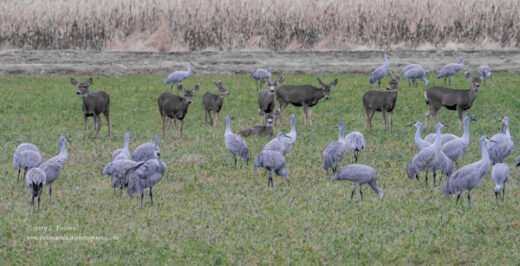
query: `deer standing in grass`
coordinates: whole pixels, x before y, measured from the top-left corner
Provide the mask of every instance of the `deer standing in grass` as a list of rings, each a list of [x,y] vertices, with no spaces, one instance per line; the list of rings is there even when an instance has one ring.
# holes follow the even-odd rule
[[[386,115],[388,112],[389,118],[389,128],[392,133],[392,121],[393,111],[395,107],[398,93],[398,85],[400,80],[400,76],[398,74],[394,77],[392,77],[392,73],[388,73],[388,75],[391,79],[387,87],[386,91],[372,90],[368,91],[364,94],[362,98],[367,118],[366,123],[366,127],[368,132],[370,132],[372,127],[371,122],[375,112],[382,112],[384,123],[384,131],[386,134],[387,123],[387,119]]]
[[[287,105],[291,104],[296,107],[303,106],[304,114],[305,114],[304,125],[309,119],[309,123],[312,127],[312,107],[316,105],[321,98],[329,99],[330,95],[331,88],[337,85],[339,79],[336,79],[330,83],[326,84],[321,81],[319,77],[317,77],[318,82],[322,85],[321,89],[312,85],[285,85],[281,86],[276,89],[276,97],[279,103],[280,109],[279,120],[282,124],[282,118],[281,118],[283,110]]]
[[[205,121],[207,125],[209,116],[211,126],[213,123],[211,116],[211,112],[214,112],[215,127],[218,127],[218,113],[221,111],[224,99],[225,96],[229,95],[229,91],[227,91],[220,80],[218,82],[214,82],[218,90],[217,95],[209,91],[203,94],[202,101],[203,99],[203,107],[205,111]]]
[[[82,97],[83,104],[82,108],[84,115],[84,132],[83,141],[86,138],[87,122],[88,117],[92,116],[94,121],[95,138],[97,138],[102,124],[101,119],[99,115],[103,113],[107,122],[108,130],[108,136],[110,136],[111,127],[109,115],[110,100],[110,96],[106,92],[101,90],[89,93],[89,88],[93,80],[91,76],[87,82],[81,82],[73,78],[70,79],[71,84],[77,87],[76,94]]]
[[[471,88],[467,90],[457,90],[444,87],[436,86],[430,88],[424,92],[425,101],[429,108],[425,115],[425,129],[428,125],[428,119],[432,118],[435,125],[439,111],[443,106],[450,110],[457,110],[459,119],[459,130],[462,130],[463,118],[465,117],[466,113],[471,107],[477,95],[480,85],[480,77],[472,77],[470,73],[466,73],[466,78],[472,82]]]
[[[172,118],[174,121],[175,128],[177,131],[177,123],[176,119],[180,121],[180,129],[179,138],[182,138],[183,120],[187,113],[188,108],[192,101],[193,94],[199,89],[199,84],[196,84],[192,90],[188,90],[184,89],[183,85],[179,83],[178,88],[179,91],[184,94],[184,97],[179,96],[173,94],[169,92],[165,92],[161,94],[157,101],[159,110],[162,120],[162,131],[163,139],[165,136],[165,129],[168,128],[168,133],[171,137],[171,132],[170,125]]]

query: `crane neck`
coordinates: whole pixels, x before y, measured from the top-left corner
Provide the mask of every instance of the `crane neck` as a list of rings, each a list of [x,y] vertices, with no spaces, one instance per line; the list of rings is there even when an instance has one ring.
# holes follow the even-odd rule
[[[463,142],[466,146],[469,145],[470,134],[469,127],[469,119],[466,119],[464,122],[464,132],[462,137],[461,138]]]
[[[189,64],[187,66],[187,70],[189,76],[191,73],[191,65]]]
[[[483,166],[487,165],[486,169],[489,168],[490,160],[488,152],[485,146],[485,141],[481,141],[480,144],[481,151],[482,155],[482,157],[481,161],[484,162],[485,165]]]
[[[340,125],[340,128],[338,140],[342,142],[344,141],[344,126]]]
[[[295,134],[296,133],[295,124],[295,118],[292,118],[291,121],[291,133]]]
[[[230,134],[232,133],[230,125],[230,119],[226,119],[226,127],[225,134]]]
[[[421,136],[422,129],[422,125],[419,125],[417,128],[415,136],[415,143],[417,144],[423,141],[422,137]]]
[[[435,146],[435,150],[438,151],[439,151],[442,145],[442,133],[441,126],[437,126],[436,129],[436,139],[434,144]]]
[[[58,154],[62,155],[67,156],[67,152],[65,146],[65,142],[64,140],[60,140],[59,145],[60,149],[60,153]]]

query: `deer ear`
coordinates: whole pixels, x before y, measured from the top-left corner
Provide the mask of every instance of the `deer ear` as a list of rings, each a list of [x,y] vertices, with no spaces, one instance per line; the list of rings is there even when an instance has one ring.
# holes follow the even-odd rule
[[[72,85],[77,86],[79,82],[73,78],[71,78],[70,81]]]
[[[465,75],[468,80],[472,81],[472,77],[470,72],[465,72]]]
[[[389,79],[393,79],[391,72],[392,71],[388,71],[388,76],[391,78]]]
[[[93,80],[93,79],[94,78],[90,77],[87,82],[89,86],[92,84]]]
[[[323,87],[326,86],[321,80],[319,77],[316,78],[317,80]]]
[[[178,84],[177,88],[179,89],[177,90],[183,93],[184,93],[184,88],[182,84]]]
[[[192,89],[193,93],[197,92],[200,86],[200,85],[198,82],[193,89],[193,91]]]
[[[282,76],[280,76],[277,81],[276,84],[278,85],[282,83],[283,83],[284,79],[284,77]]]
[[[400,78],[399,74],[396,74],[396,79],[399,84]]]
[[[337,85],[338,81],[337,77],[330,85],[335,86]]]

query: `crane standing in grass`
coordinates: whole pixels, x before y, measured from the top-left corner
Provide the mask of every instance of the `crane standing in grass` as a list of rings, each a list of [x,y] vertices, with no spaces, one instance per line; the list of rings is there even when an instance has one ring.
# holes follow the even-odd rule
[[[258,92],[259,86],[259,81],[260,83],[260,87],[262,83],[262,80],[269,80],[272,74],[272,67],[271,65],[268,69],[268,70],[260,68],[253,72],[250,77],[255,80],[256,86]]]
[[[339,132],[338,141],[333,142],[328,145],[324,150],[322,154],[323,166],[324,170],[328,172],[328,169],[331,168],[334,173],[337,171],[338,165],[343,159],[345,154],[345,151],[347,147],[344,136],[344,125],[341,121],[337,127],[339,128]]]
[[[171,85],[170,89],[173,90],[173,86],[174,86],[176,82],[179,86],[183,80],[191,76],[191,65],[189,62],[187,65],[187,71],[177,71],[173,72],[167,76],[164,80],[164,85],[166,85],[171,84]]]
[[[458,72],[464,67],[464,61],[462,56],[461,55],[459,62],[460,60],[459,64],[454,63],[448,64],[440,68],[437,72],[437,78],[444,78],[444,83],[446,86],[446,79],[448,79],[450,86],[451,84],[451,76],[455,75]]]
[[[496,185],[494,189],[494,190],[495,195],[497,200],[500,194],[500,190],[502,187],[502,199],[504,199],[505,195],[505,184],[508,179],[509,181],[510,175],[510,169],[508,165],[503,163],[498,163],[493,166],[491,175]]]
[[[34,144],[28,143],[21,143],[17,148],[13,156],[13,165],[15,170],[18,169],[18,174],[17,183],[19,182],[19,178],[22,167],[24,170],[24,178],[28,170],[35,167],[39,166],[41,162],[41,156],[38,148]],[[23,180],[22,183],[23,186]]]
[[[365,149],[366,145],[366,141],[364,135],[358,131],[353,131],[349,133],[348,133],[345,138],[345,142],[348,149],[353,153],[355,158],[355,162],[357,163],[359,154],[360,151]]]
[[[153,208],[153,195],[152,190],[153,186],[159,182],[162,178],[167,168],[167,166],[163,160],[161,159],[160,152],[156,152],[157,159],[152,159],[141,162],[126,172],[125,179],[128,184],[127,191],[130,198],[135,193],[140,194],[141,198],[141,209],[143,206],[144,189],[148,189],[151,200],[151,205]]]
[[[150,159],[156,159],[156,152],[160,152],[159,144],[159,140],[158,136],[154,136],[154,142],[148,142],[140,145],[133,151],[131,156],[131,160],[138,162]]]
[[[38,210],[39,212],[41,194],[43,190],[43,187],[46,183],[46,175],[44,171],[42,169],[38,168],[32,168],[27,172],[26,177],[26,183],[28,188],[30,189],[31,199],[32,206],[34,206],[34,198],[38,196]]]
[[[361,185],[365,184],[369,184],[372,189],[376,192],[382,200],[384,193],[378,188],[377,183],[377,178],[375,169],[369,166],[360,164],[353,164],[342,168],[335,173],[333,177],[333,181],[343,180],[347,180],[355,183],[355,186],[351,193],[350,202],[351,202],[356,189],[359,187],[360,196],[363,201],[363,195]]]
[[[40,165],[39,168],[45,171],[46,177],[46,182],[49,186],[49,193],[50,199],[52,202],[52,185],[55,180],[60,176],[61,170],[68,159],[68,154],[65,147],[66,142],[72,143],[64,136],[60,136],[58,142],[59,143],[60,151],[58,155],[51,158]]]
[[[125,136],[124,148],[115,150],[112,154],[112,160],[123,160],[121,159],[131,160],[131,156],[129,150],[129,141],[131,137],[130,133],[126,133]]]
[[[471,164],[462,167],[455,172],[445,181],[444,186],[444,193],[447,199],[452,194],[459,192],[456,202],[457,204],[463,191],[466,190],[468,191],[468,207],[471,207],[470,200],[470,191],[478,185],[487,172],[491,163],[488,152],[485,146],[485,144],[489,141],[486,136],[482,136],[479,141],[482,155],[481,160]]]
[[[273,188],[273,181],[272,176],[273,172],[279,176],[283,176],[286,178],[288,185],[290,185],[289,174],[287,170],[283,169],[285,162],[285,158],[280,152],[272,150],[263,150],[257,157],[254,164],[255,168],[261,167],[266,169],[269,173],[268,188],[270,184]]]
[[[373,83],[378,82],[378,88],[381,88],[381,80],[387,73],[389,65],[389,62],[387,54],[385,53],[384,55],[385,63],[379,67],[377,68],[370,74],[369,79],[370,84],[375,84]]]
[[[505,158],[511,153],[514,145],[512,138],[509,131],[509,117],[506,116],[498,122],[503,122],[503,132],[496,134],[490,139],[492,141],[487,145],[487,149],[492,165],[494,165],[497,163],[502,163]]]
[[[239,136],[235,134],[231,131],[230,120],[231,122],[231,118],[228,114],[226,117],[226,128],[224,136],[225,145],[229,152],[233,154],[234,158],[235,165],[236,167],[237,161],[236,155],[238,155],[243,158],[246,162],[246,164],[248,164],[249,158],[249,151],[247,145],[247,143]]]

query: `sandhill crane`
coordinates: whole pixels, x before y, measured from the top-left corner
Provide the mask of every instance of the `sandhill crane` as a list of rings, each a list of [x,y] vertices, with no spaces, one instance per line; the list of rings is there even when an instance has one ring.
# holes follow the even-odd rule
[[[271,150],[263,150],[257,157],[254,164],[255,168],[261,167],[266,169],[269,173],[268,188],[270,184],[273,188],[273,181],[272,176],[273,172],[280,176],[285,176],[285,177],[289,186],[290,185],[289,174],[287,170],[283,168],[285,164],[285,158],[280,152]]]
[[[469,116],[464,117],[464,132],[462,137],[454,139],[442,145],[442,150],[447,157],[456,164],[458,169],[458,165],[457,161],[466,153],[466,148],[468,147],[470,139],[469,124],[470,121],[475,121],[477,120]]]
[[[452,140],[458,138],[458,136],[448,133],[443,133],[441,136],[441,144],[443,144],[443,145]],[[428,134],[424,139],[426,141],[430,143],[434,143],[436,139],[436,133],[430,133],[432,134]]]
[[[480,79],[484,81],[484,85],[486,79],[492,79],[492,73],[489,67],[490,66],[480,66],[477,71],[477,72],[479,75]]]
[[[339,132],[338,141],[333,142],[328,145],[324,150],[322,154],[323,166],[324,170],[328,171],[329,168],[332,168],[333,172],[336,173],[339,162],[343,160],[345,153],[346,148],[347,148],[344,136],[344,124],[340,122],[338,126]]]
[[[156,159],[156,152],[160,152],[159,144],[159,140],[158,136],[154,136],[154,142],[148,142],[140,145],[132,152],[131,159],[132,160],[136,162],[144,161],[150,159]]]
[[[239,136],[233,133],[232,133],[230,124],[231,118],[228,114],[226,117],[226,128],[224,136],[224,139],[226,147],[230,153],[232,153],[234,157],[235,165],[236,167],[237,161],[236,155],[238,155],[243,158],[246,162],[246,164],[248,164],[249,158],[249,151],[247,145],[247,143]]]
[[[130,198],[135,193],[141,194],[141,209],[143,203],[144,189],[149,189],[149,193],[151,200],[151,206],[153,206],[153,195],[152,190],[153,186],[159,182],[162,178],[167,168],[167,166],[161,158],[160,152],[156,152],[157,159],[152,159],[141,162],[132,168],[128,170],[125,176],[125,179],[128,184],[127,191]]]
[[[369,166],[360,164],[353,164],[347,166],[340,169],[335,173],[333,177],[333,181],[342,180],[347,180],[355,183],[355,186],[351,193],[350,202],[351,202],[356,189],[359,187],[360,196],[363,201],[363,196],[362,192],[361,185],[365,184],[369,184],[372,189],[376,192],[382,200],[384,193],[378,188],[377,183],[377,178],[375,169]]]
[[[502,163],[505,158],[511,153],[514,144],[511,136],[509,130],[509,119],[506,115],[504,118],[498,121],[504,123],[503,133],[495,134],[490,140],[492,141],[487,145],[487,149],[492,165],[494,165],[497,163]]]
[[[356,164],[358,160],[358,156],[360,151],[365,149],[366,145],[366,141],[364,135],[358,131],[352,131],[345,136],[345,142],[348,149],[353,153],[355,158],[355,159]]]
[[[424,85],[429,85],[429,80],[424,77],[427,75],[427,71],[425,70],[420,66],[416,67],[412,67],[403,72],[403,78],[406,80],[412,80],[412,84],[416,87],[418,86],[416,80],[418,79],[424,82],[426,84]]]
[[[255,79],[255,83],[258,91],[259,87],[258,84],[260,80],[260,87],[262,83],[262,79],[266,80],[270,79],[270,78],[272,74],[272,67],[271,65],[268,69],[268,70],[260,68],[253,72],[250,76],[253,79]]]
[[[17,168],[18,172],[17,183],[19,182],[19,178],[22,167],[24,170],[24,178],[28,170],[35,167],[39,166],[41,162],[41,157],[40,153],[38,149],[34,144],[28,143],[21,143],[17,148],[13,156],[13,164],[15,171]],[[23,185],[23,180],[22,183]]]
[[[384,55],[385,63],[379,67],[374,70],[370,75],[369,80],[370,84],[375,84],[373,83],[378,82],[378,87],[381,88],[381,80],[387,73],[389,65],[388,57],[386,53]]]
[[[32,206],[34,206],[34,198],[38,196],[38,210],[39,212],[40,203],[40,199],[43,188],[43,187],[46,183],[46,176],[45,171],[39,168],[30,168],[32,169],[28,170],[26,176],[25,175],[27,187],[30,189],[31,199]]]
[[[276,150],[282,153],[284,156],[289,153],[295,143],[297,137],[295,125],[295,114],[291,114],[291,131],[287,134],[285,134],[281,132],[278,133],[277,137],[273,139],[264,146],[263,150]]]
[[[191,74],[191,65],[189,62],[187,65],[187,71],[177,71],[173,72],[167,76],[164,80],[164,85],[171,84],[171,88],[169,89],[173,90],[173,87],[176,82],[179,86],[184,79],[188,78]]]
[[[115,150],[112,154],[112,160],[123,160],[121,159],[131,160],[131,157],[129,149],[129,141],[131,137],[130,133],[126,133],[125,136],[124,148]]]
[[[490,161],[489,156],[487,150],[485,146],[486,142],[491,141],[492,144],[494,141],[488,140],[486,136],[482,136],[479,141],[481,150],[482,156],[481,160],[468,165],[464,166],[456,171],[445,181],[444,186],[444,193],[447,199],[452,194],[458,193],[456,203],[458,203],[460,197],[463,191],[466,190],[468,191],[468,207],[471,207],[470,202],[470,191],[477,186],[482,178],[486,174],[488,170],[490,165]]]
[[[416,133],[414,137],[414,140],[418,150],[421,150],[431,145],[431,143],[422,139],[421,135],[422,129],[422,124],[420,121],[416,121],[413,123],[406,126],[409,127],[416,127]]]
[[[276,138],[271,141],[264,146],[263,151],[270,150],[277,151],[281,153],[281,154],[285,156],[290,150],[291,145],[289,141],[290,140],[284,140],[290,138],[282,132],[279,132]]]
[[[127,180],[125,180],[125,175],[128,170],[136,166],[138,164],[132,160],[123,159],[119,159],[121,160],[116,160],[109,163],[105,166],[102,172],[103,175],[111,175],[111,182],[115,193],[115,190],[118,186],[120,189],[120,196],[122,196],[123,187],[127,185]],[[156,152],[154,152],[154,157],[156,157]]]
[[[455,75],[458,72],[464,67],[464,63],[462,55],[459,60],[459,64],[451,63],[453,64],[448,64],[440,68],[437,72],[437,78],[444,78],[444,82],[446,86],[446,79],[448,79],[450,85],[451,83],[451,76]]]
[[[72,143],[64,136],[60,136],[58,141],[60,149],[60,151],[58,155],[51,158],[40,165],[39,168],[45,171],[46,177],[46,182],[49,186],[49,192],[50,200],[52,200],[52,184],[59,176],[63,167],[66,162],[68,158],[68,154],[65,147],[65,142]]]
[[[498,163],[493,166],[491,175],[496,185],[494,189],[496,199],[498,199],[500,193],[500,189],[502,188],[502,192],[503,198],[504,200],[505,194],[505,185],[506,181],[510,178],[510,169],[508,165],[503,163]]]
[[[433,170],[433,174],[434,186],[436,183],[436,170],[441,170],[442,173],[448,176],[452,174],[453,168],[453,162],[442,152],[441,137],[442,132],[441,131],[442,127],[446,127],[447,126],[440,122],[436,126],[436,130],[438,138],[435,143],[419,151],[413,158],[409,163],[407,169],[408,177],[411,178],[416,177],[419,181],[418,176],[423,170],[427,170],[431,168]],[[425,178],[427,185],[427,174]]]

